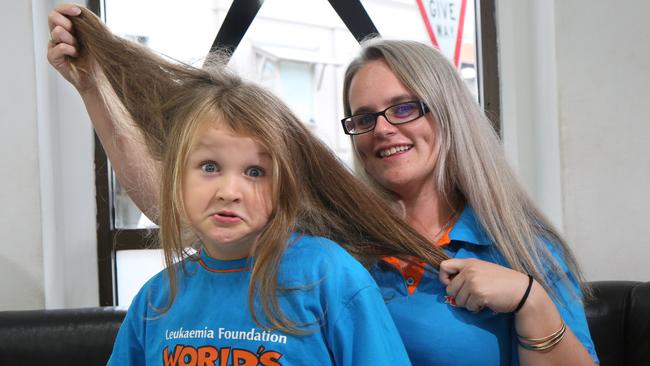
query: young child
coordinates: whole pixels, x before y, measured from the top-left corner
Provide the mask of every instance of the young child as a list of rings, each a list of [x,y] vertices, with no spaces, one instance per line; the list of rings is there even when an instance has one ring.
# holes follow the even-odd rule
[[[160,239],[168,268],[148,281],[137,295],[120,330],[109,365],[163,364],[170,365],[405,365],[410,363],[376,284],[365,269],[350,254],[367,265],[384,256],[419,257],[436,268],[446,256],[399,219],[383,201],[358,181],[317,138],[313,137],[284,104],[272,94],[229,73],[221,65],[200,69],[169,62],[140,46],[113,36],[92,13],[83,8],[80,16],[73,18],[80,56],[72,61],[78,78],[89,80],[99,91],[113,119],[132,122],[140,130],[152,156],[161,164],[159,204]],[[193,242],[199,254],[187,254],[187,246]]]

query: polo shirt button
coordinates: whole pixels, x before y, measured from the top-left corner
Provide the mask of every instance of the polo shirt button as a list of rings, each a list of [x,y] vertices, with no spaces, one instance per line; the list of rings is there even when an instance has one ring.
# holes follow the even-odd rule
[[[412,277],[408,277],[406,280],[406,284],[410,286],[414,284],[415,282],[415,281]]]

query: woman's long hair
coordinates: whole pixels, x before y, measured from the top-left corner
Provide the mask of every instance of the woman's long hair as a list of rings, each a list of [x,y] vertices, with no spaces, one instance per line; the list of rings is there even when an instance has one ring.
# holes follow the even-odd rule
[[[261,326],[298,333],[300,327],[285,316],[278,303],[278,268],[291,231],[333,239],[364,264],[370,264],[383,256],[395,256],[407,259],[417,256],[436,268],[447,256],[399,219],[382,199],[350,172],[322,142],[311,134],[282,101],[263,88],[244,81],[224,68],[223,62],[212,62],[212,66],[201,69],[167,60],[139,45],[114,36],[91,11],[82,8],[82,15],[72,18],[79,44],[79,58],[73,60],[76,70],[94,79],[115,121],[131,120],[142,132],[151,155],[162,162],[160,189],[159,239],[164,250],[170,281],[170,295],[166,310],[172,305],[176,291],[174,258],[183,256],[187,244],[182,233],[187,229],[183,214],[182,188],[184,164],[194,136],[203,120],[211,118],[241,134],[252,137],[267,149],[273,160],[273,207],[269,221],[259,236],[251,254],[255,259],[249,287],[249,307],[254,320]],[[260,301],[265,321],[261,321],[253,306],[256,295]]]
[[[584,279],[573,255],[563,239],[533,203],[517,180],[507,162],[498,138],[490,122],[451,63],[436,49],[414,41],[370,39],[363,43],[360,55],[349,65],[344,78],[343,100],[346,116],[351,114],[349,99],[352,79],[360,69],[369,62],[382,61],[388,66],[404,86],[429,106],[438,132],[438,156],[433,178],[444,201],[454,202],[452,195],[459,195],[475,211],[486,232],[512,268],[532,275],[548,290],[552,290],[550,272],[560,274],[565,273],[545,243],[550,243],[552,247],[566,262],[570,271],[580,283],[584,283]],[[373,186],[383,190],[387,196],[392,195],[363,170],[359,157],[355,155],[355,162],[359,174]],[[582,287],[582,292],[589,295],[589,289]],[[558,294],[554,291],[550,291],[555,298]]]

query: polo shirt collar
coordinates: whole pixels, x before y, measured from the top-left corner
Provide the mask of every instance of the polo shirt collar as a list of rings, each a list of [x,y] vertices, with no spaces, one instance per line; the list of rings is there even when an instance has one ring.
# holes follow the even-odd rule
[[[459,217],[453,226],[449,234],[450,241],[460,241],[471,244],[480,245],[491,245],[492,243],[487,234],[484,230],[472,208],[468,205],[465,206]]]

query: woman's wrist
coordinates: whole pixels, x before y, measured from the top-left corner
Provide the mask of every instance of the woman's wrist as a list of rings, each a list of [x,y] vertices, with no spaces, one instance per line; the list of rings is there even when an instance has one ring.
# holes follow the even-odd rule
[[[99,90],[96,85],[97,84],[92,83],[92,84],[84,86],[84,88],[76,87],[77,91],[81,97],[84,101],[89,100],[98,100],[102,97],[100,95]]]
[[[524,292],[524,293],[519,302],[515,308],[512,312],[512,314],[514,314],[518,313],[520,309],[524,306],[530,294],[530,293],[534,279],[532,275],[528,274],[528,284]]]
[[[528,298],[519,310],[515,315],[515,329],[518,335],[527,338],[542,338],[557,331],[561,327],[562,323],[561,317],[555,305],[545,290],[537,281],[533,280]]]

